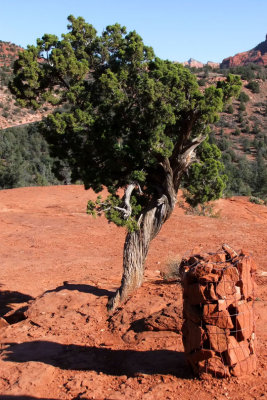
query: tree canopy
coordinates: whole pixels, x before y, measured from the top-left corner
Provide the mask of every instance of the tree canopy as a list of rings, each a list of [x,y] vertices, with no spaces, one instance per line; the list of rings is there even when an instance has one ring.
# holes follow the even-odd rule
[[[210,87],[200,90],[195,76],[182,65],[156,57],[152,48],[144,45],[142,38],[134,31],[127,33],[126,28],[117,24],[109,26],[99,36],[92,25],[86,23],[83,18],[69,16],[68,32],[60,39],[54,35],[46,34],[21,54],[14,67],[15,78],[9,86],[22,106],[37,108],[46,103],[63,107],[61,111],[54,111],[47,117],[43,124],[54,152],[71,166],[73,180],[81,179],[86,187],[100,192],[105,185],[111,195],[106,199],[88,203],[88,212],[94,214],[104,212],[108,219],[132,232],[149,228],[149,234],[138,237],[140,244],[147,235],[147,240],[142,250],[143,259],[146,255],[149,242],[157,233],[174,208],[178,188],[185,173],[191,165],[191,182],[188,186],[196,202],[210,200],[220,196],[225,185],[218,157],[220,153],[216,147],[208,143],[209,124],[218,120],[220,112],[233,95],[238,95],[241,87],[240,77],[232,75]],[[125,188],[123,199],[118,196],[118,188]],[[197,148],[202,142],[202,146],[198,151],[199,161],[195,158]],[[146,218],[149,214],[150,223]]]
[[[209,124],[215,122],[224,105],[233,95],[237,95],[240,88],[240,82],[238,77],[231,75],[224,81],[218,82],[217,87],[210,87],[200,92],[195,76],[180,64],[162,60],[156,57],[151,47],[145,46],[141,38],[135,31],[127,33],[126,28],[117,24],[110,26],[99,36],[93,26],[85,22],[83,18],[69,16],[68,32],[59,39],[54,35],[46,34],[21,54],[15,65],[15,79],[10,86],[21,105],[36,108],[47,102],[59,106],[65,106],[65,111],[52,113],[45,121],[46,130],[57,153],[67,159],[72,168],[73,180],[80,179],[84,182],[86,188],[93,188],[98,193],[105,185],[113,196],[108,201],[118,203],[114,196],[118,188],[123,187],[132,182],[138,183],[142,188],[142,202],[139,195],[139,209],[161,185],[161,162],[166,157],[172,166],[176,164],[180,154],[193,141],[208,134]],[[193,166],[191,175],[195,183],[188,185],[197,193],[200,172],[206,175],[206,185],[208,185],[208,176],[213,169],[212,178],[217,175],[217,187],[205,192],[204,198],[198,193],[198,201],[208,200],[220,196],[224,185],[219,173],[220,167],[214,160],[219,156],[218,150],[206,142],[202,151],[207,152],[208,162],[203,159],[200,164]],[[118,210],[112,217],[108,211],[107,216],[120,224],[128,222]],[[179,169],[173,172],[180,182]]]

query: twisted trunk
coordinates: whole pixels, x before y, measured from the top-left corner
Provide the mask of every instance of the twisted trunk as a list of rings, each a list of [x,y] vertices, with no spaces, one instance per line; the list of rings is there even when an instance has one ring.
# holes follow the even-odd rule
[[[139,230],[127,234],[124,246],[123,261],[123,273],[120,287],[112,298],[111,297],[108,303],[108,310],[112,311],[117,307],[120,302],[125,300],[132,291],[142,285],[144,273],[144,266],[150,243],[159,232],[163,224],[170,216],[176,204],[177,190],[174,189],[173,180],[173,173],[167,158],[161,164],[165,174],[164,184],[162,188],[164,193],[158,199],[154,199],[148,207],[141,215],[139,219]]]
[[[166,196],[162,196],[165,198],[160,199],[159,203],[142,214],[142,219],[139,230],[127,234],[124,246],[123,259],[123,273],[120,287],[109,301],[108,306],[109,311],[113,311],[117,307],[119,303],[127,298],[131,292],[142,285],[144,274],[144,266],[149,247],[151,241],[159,232],[163,224],[170,215],[173,209],[170,205]]]
[[[195,149],[206,137],[200,137],[195,139],[191,142],[184,146],[183,150],[175,159],[170,160],[167,158],[162,159],[159,164],[164,172],[164,177],[161,188],[161,194],[158,199],[154,199],[145,211],[144,210],[139,219],[139,230],[127,234],[124,246],[123,261],[123,273],[120,287],[116,292],[114,296],[109,299],[107,307],[111,313],[117,307],[120,302],[125,300],[131,292],[142,285],[144,273],[144,266],[150,243],[159,232],[163,224],[170,216],[175,206],[178,190],[182,176],[189,166],[195,159]]]

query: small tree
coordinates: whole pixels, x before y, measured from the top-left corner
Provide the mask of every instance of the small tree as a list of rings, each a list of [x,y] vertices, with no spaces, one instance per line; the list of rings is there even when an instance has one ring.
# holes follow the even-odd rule
[[[195,182],[199,178],[205,187],[210,186],[210,190],[204,190],[197,201],[206,201],[221,196],[224,182],[215,159],[220,155],[215,146],[210,146],[206,140],[209,130],[209,124],[218,120],[218,114],[233,95],[238,95],[241,87],[240,79],[230,74],[225,81],[218,82],[217,87],[206,88],[204,92],[200,91],[195,76],[181,65],[156,58],[152,49],[144,45],[142,39],[135,31],[127,33],[125,28],[117,24],[107,27],[101,36],[97,36],[95,29],[81,18],[69,17],[68,33],[59,40],[56,36],[47,34],[37,41],[37,46],[29,46],[16,61],[14,71],[15,77],[10,87],[21,105],[37,108],[46,102],[59,105],[68,105],[68,111],[54,112],[44,121],[44,128],[57,156],[67,161],[71,168],[73,180],[81,179],[86,187],[99,192],[106,186],[110,194],[106,199],[98,198],[96,202],[88,201],[88,213],[94,215],[104,214],[108,220],[119,226],[125,226],[128,230],[124,247],[123,262],[124,269],[121,286],[109,303],[109,309],[114,309],[120,301],[125,299],[131,291],[142,284],[145,260],[151,240],[157,235],[165,221],[169,218],[175,206],[178,188],[185,173],[196,160],[196,150],[200,144],[205,143],[200,155],[202,170],[192,169]],[[125,190],[122,198],[118,195],[119,187]]]
[[[252,91],[254,93],[260,93],[260,87],[258,82],[256,81],[250,81],[247,85],[246,87]]]
[[[239,96],[238,98],[241,103],[245,103],[249,101],[249,96],[243,91],[242,91]]]

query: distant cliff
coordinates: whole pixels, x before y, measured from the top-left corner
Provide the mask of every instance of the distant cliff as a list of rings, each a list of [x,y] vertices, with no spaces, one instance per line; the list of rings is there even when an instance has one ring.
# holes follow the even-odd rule
[[[211,62],[213,61],[208,61],[207,64],[205,64],[192,58],[189,59],[189,60],[182,63],[182,65],[196,68],[202,68],[206,65],[210,66],[212,68],[217,68],[219,67],[219,63]]]
[[[251,64],[251,63],[260,65],[265,66],[267,65],[267,34],[266,36],[266,40],[257,45],[256,47],[251,50],[245,52],[239,53],[231,57],[224,59],[220,65],[220,68],[228,68],[238,66],[242,66],[246,65]]]

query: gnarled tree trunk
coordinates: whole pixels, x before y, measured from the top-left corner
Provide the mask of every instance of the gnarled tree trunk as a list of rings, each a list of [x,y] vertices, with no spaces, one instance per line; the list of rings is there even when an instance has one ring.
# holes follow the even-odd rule
[[[111,311],[115,309],[121,301],[124,301],[133,290],[141,286],[143,282],[145,261],[151,240],[158,234],[163,224],[170,215],[172,210],[167,198],[164,198],[161,203],[146,211],[141,217],[142,219],[139,230],[127,234],[124,246],[123,259],[123,273],[120,287],[109,301],[108,308]]]
[[[166,188],[165,193],[158,199],[153,201],[150,205],[141,215],[139,219],[139,230],[127,234],[124,246],[123,261],[123,273],[120,287],[112,298],[111,297],[108,303],[108,310],[112,311],[117,307],[120,302],[125,300],[132,291],[142,285],[144,274],[144,266],[149,247],[151,241],[159,232],[162,226],[171,214],[176,204],[177,190],[174,190],[172,178],[172,172],[169,168],[170,176],[166,173],[165,188]]]
[[[144,210],[139,219],[139,230],[127,234],[124,246],[123,263],[123,273],[120,287],[116,292],[114,296],[109,299],[107,307],[110,312],[114,311],[120,302],[125,300],[131,292],[142,285],[144,273],[144,266],[150,243],[159,232],[163,224],[170,216],[175,206],[177,199],[177,194],[182,175],[185,172],[195,156],[194,150],[204,139],[204,137],[193,140],[175,160],[172,164],[169,159],[165,158],[159,163],[163,169],[165,177],[162,183],[161,192],[158,199],[153,200],[146,210]]]

